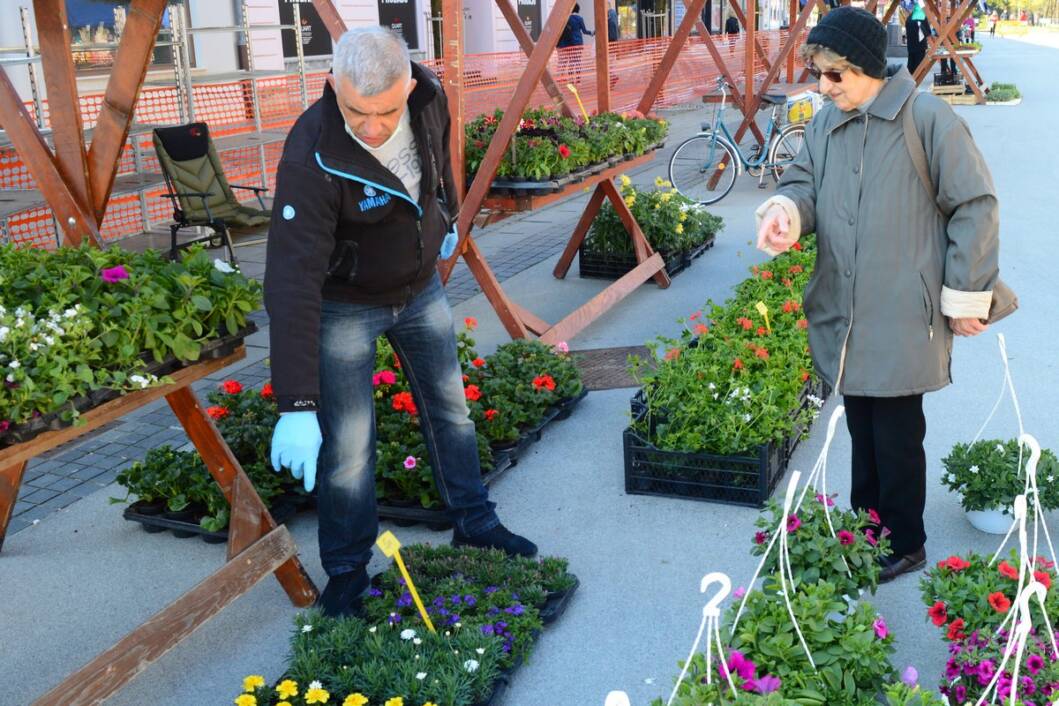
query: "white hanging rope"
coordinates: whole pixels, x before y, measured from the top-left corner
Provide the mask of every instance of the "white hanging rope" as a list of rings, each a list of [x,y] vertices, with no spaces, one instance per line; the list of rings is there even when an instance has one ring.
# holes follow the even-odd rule
[[[666,705],[671,706],[690,667],[693,658],[697,651],[705,630],[706,636],[706,677],[708,685],[712,684],[712,651],[714,642],[711,638],[716,642],[719,658],[724,665],[723,672],[734,697],[737,693],[720,640],[719,620],[721,615],[720,605],[731,591],[731,581],[725,573],[713,572],[703,577],[700,584],[700,593],[706,593],[708,588],[714,584],[721,586],[703,608],[701,621],[695,640]]]

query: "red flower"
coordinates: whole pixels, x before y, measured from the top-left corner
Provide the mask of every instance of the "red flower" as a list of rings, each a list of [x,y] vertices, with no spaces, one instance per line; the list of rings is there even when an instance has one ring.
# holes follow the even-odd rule
[[[477,368],[480,368],[484,366],[486,362],[483,358],[478,357],[472,361],[472,365]]]
[[[950,623],[947,634],[947,638],[951,641],[956,641],[964,639],[966,637],[965,633],[961,632],[961,629],[965,627],[965,622],[962,618],[958,618]]]
[[[209,406],[206,411],[209,416],[215,420],[219,420],[229,415],[229,410],[222,406]]]
[[[810,373],[807,371],[802,371],[802,375],[801,378],[802,382],[804,382],[808,381],[810,377]]]
[[[795,312],[800,310],[800,306],[799,303],[793,300],[787,300],[783,305],[783,313],[790,313]]]
[[[697,335],[703,336],[709,334],[709,329],[706,325],[702,324],[696,324],[694,331]]]
[[[740,358],[736,358],[734,361],[733,365],[733,369],[735,370],[739,370],[743,369],[744,365]]]
[[[784,286],[789,288],[793,286],[793,282],[791,279],[787,278],[783,278],[781,281]]]
[[[749,319],[745,317],[741,317],[736,320],[743,328],[743,329],[748,331],[752,329],[754,323]]]
[[[1013,580],[1018,580],[1018,571],[1006,561],[1001,561],[998,566],[998,570],[1001,575]]]
[[[756,356],[764,360],[769,360],[769,351],[764,347],[756,349],[755,354]]]
[[[272,384],[269,382],[265,383],[260,392],[261,397],[268,399],[274,398],[274,394]]]
[[[487,409],[484,414],[487,421],[493,421],[498,414],[499,414],[498,410],[494,409]]]
[[[998,613],[1005,613],[1011,608],[1011,601],[1000,591],[989,594],[988,601],[991,607]]]
[[[680,357],[680,352],[681,352],[679,348],[675,348],[668,350],[664,356],[665,361],[669,361],[675,360]]]
[[[564,144],[560,144],[558,148],[558,152],[563,159],[569,158],[571,152],[570,148]]]
[[[410,392],[404,391],[395,394],[392,400],[392,406],[395,411],[404,411],[413,416],[417,415],[417,411],[412,394]]]
[[[692,314],[688,317],[691,321],[695,321],[699,319],[701,317],[702,313],[701,311],[697,311]]]
[[[946,568],[956,572],[958,572],[970,567],[970,563],[958,556],[954,555],[942,561],[938,562],[938,568]]]
[[[1051,585],[1051,576],[1045,571],[1039,571],[1034,571],[1034,576],[1035,580],[1043,585],[1046,589],[1050,589]]]
[[[395,354],[394,353],[393,360],[393,366],[394,368],[399,370],[401,369],[401,365],[399,357]]]
[[[789,268],[789,273],[793,275],[799,274],[804,271],[804,267],[800,265],[794,265]]]
[[[769,280],[773,279],[774,275],[773,271],[766,270],[761,271],[761,278],[764,280]]]
[[[472,401],[478,401],[481,397],[481,393],[479,388],[475,385],[468,385],[465,389],[465,395],[467,400]]]
[[[758,336],[762,336],[767,334],[768,332],[766,328],[767,327],[762,326],[757,329],[756,333]]]
[[[939,627],[945,624],[948,618],[946,606],[942,601],[937,601],[928,611],[928,615],[935,626]]]
[[[809,323],[806,318],[802,318],[797,321],[798,328],[805,330],[809,327]]]
[[[472,317],[466,317],[464,320],[465,327],[469,330],[473,331],[477,328],[478,324],[477,320]]]
[[[243,391],[243,386],[238,381],[232,380],[228,380],[223,382],[221,386],[224,392],[228,394],[238,394]]]
[[[534,378],[533,383],[535,389],[539,390],[546,389],[552,392],[555,388],[556,384],[552,376],[545,374],[546,375],[541,375]]]
[[[793,244],[792,248],[797,251],[801,251],[803,250],[803,246],[798,242],[797,242]]]

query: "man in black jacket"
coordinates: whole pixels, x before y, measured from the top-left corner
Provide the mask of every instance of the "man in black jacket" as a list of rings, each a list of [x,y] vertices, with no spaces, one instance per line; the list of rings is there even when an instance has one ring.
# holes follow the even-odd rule
[[[466,404],[452,315],[435,266],[440,253],[447,257],[455,247],[455,214],[449,146],[450,121],[445,96],[435,75],[411,61],[404,40],[386,28],[370,27],[349,30],[336,45],[333,70],[322,97],[299,118],[287,139],[278,170],[265,277],[265,304],[270,317],[272,384],[281,415],[272,438],[272,464],[277,471],[284,465],[311,490],[315,484],[319,459],[319,544],[322,564],[330,579],[318,603],[328,616],[357,614],[368,583],[367,567],[378,531],[375,497],[375,435],[373,381],[377,337],[386,334],[412,387],[415,402],[404,401],[403,412],[419,416],[436,484],[455,525],[453,544],[499,548],[513,555],[534,556],[537,546],[503,527],[481,481],[476,432]]]

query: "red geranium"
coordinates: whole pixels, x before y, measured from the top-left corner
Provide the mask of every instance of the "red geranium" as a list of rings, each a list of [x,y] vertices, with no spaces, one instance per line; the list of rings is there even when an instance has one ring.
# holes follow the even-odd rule
[[[774,275],[773,271],[766,270],[761,271],[761,278],[764,280],[769,280],[773,279]]]
[[[484,366],[486,362],[483,358],[478,357],[472,361],[472,365],[477,368],[480,368]]]
[[[1018,580],[1018,571],[1006,561],[1001,561],[998,565],[998,570],[1001,575],[1013,580]]]
[[[571,151],[569,147],[564,144],[560,144],[558,148],[558,152],[563,159],[569,158]]]
[[[808,381],[810,377],[810,373],[807,371],[802,371],[802,375],[801,378],[802,382],[804,382]]]
[[[965,622],[962,618],[958,618],[950,623],[947,634],[947,638],[951,641],[957,641],[965,638],[966,634],[961,631],[965,626]]]
[[[792,248],[797,251],[802,251],[804,246],[800,245],[802,244],[797,242],[793,244]]]
[[[783,305],[783,313],[790,313],[799,311],[800,307],[799,303],[793,300],[786,300]]]
[[[221,386],[224,392],[228,394],[237,394],[243,391],[243,386],[238,381],[232,380],[228,380],[223,382]]]
[[[749,319],[745,317],[741,317],[737,319],[737,323],[738,323],[742,326],[744,330],[751,330],[753,327],[753,322]]]
[[[998,613],[1005,613],[1011,608],[1011,601],[1000,591],[989,594],[988,601],[991,607]]]
[[[793,275],[799,274],[804,271],[804,267],[800,265],[794,265],[789,268],[789,273]]]
[[[928,611],[928,615],[935,626],[942,626],[947,622],[948,618],[946,605],[942,602],[938,600]]]
[[[498,410],[494,409],[486,410],[484,414],[487,421],[493,421],[498,414],[499,414]]]
[[[478,324],[477,320],[472,317],[466,317],[464,320],[465,327],[469,330],[474,330],[477,328]]]
[[[260,394],[263,398],[270,399],[274,396],[273,388],[271,382],[265,383],[260,392]]]
[[[956,572],[958,572],[970,567],[970,563],[958,556],[954,555],[942,561],[938,562],[938,568],[946,568]]]
[[[222,406],[209,406],[206,411],[209,416],[215,420],[219,420],[229,415],[229,410]]]
[[[539,390],[546,389],[552,392],[555,388],[556,384],[552,376],[545,374],[546,375],[541,375],[534,378],[533,383],[535,389]]]
[[[664,359],[668,361],[676,360],[680,356],[680,352],[681,352],[679,348],[675,348],[668,350],[664,356]]]
[[[417,414],[416,406],[412,394],[409,392],[405,391],[396,393],[393,397],[392,402],[392,406],[395,411],[404,411],[413,416]]]
[[[694,331],[696,334],[701,336],[709,333],[709,329],[706,325],[702,324],[696,324]]]
[[[804,318],[799,320],[798,319],[797,324],[798,328],[802,329],[804,330],[808,328],[809,322]]]
[[[758,336],[762,336],[767,334],[768,332],[766,328],[767,327],[761,326],[757,329],[756,333]]]
[[[765,360],[769,360],[769,354],[768,350],[764,347],[756,348],[755,355],[759,358]]]
[[[465,389],[465,395],[467,400],[472,401],[478,401],[481,397],[481,393],[479,388],[475,385],[468,385]]]
[[[740,358],[736,358],[733,364],[733,369],[735,370],[739,370],[743,369],[744,365]]]

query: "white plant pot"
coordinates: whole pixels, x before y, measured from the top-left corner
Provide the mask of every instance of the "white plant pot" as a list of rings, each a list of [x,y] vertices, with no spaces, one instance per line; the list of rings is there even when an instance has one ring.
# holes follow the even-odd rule
[[[1003,535],[1007,533],[1013,521],[1013,516],[1007,511],[997,508],[978,511],[966,510],[966,515],[970,523],[977,529],[986,533],[998,535]]]

